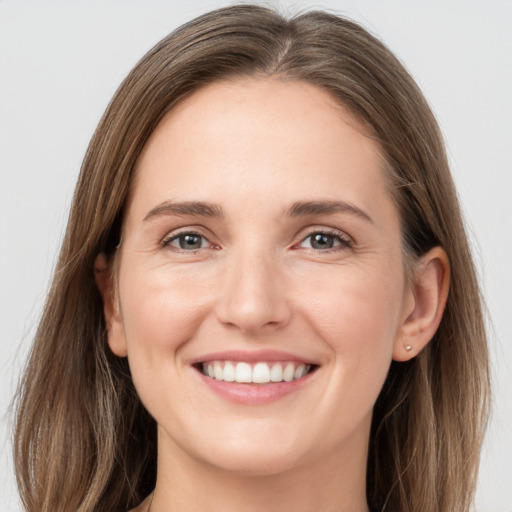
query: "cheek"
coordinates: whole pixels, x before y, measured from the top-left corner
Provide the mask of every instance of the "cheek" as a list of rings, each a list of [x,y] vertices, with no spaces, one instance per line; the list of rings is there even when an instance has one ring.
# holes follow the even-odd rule
[[[120,283],[120,292],[122,297],[121,308],[129,349],[138,345],[143,345],[147,348],[161,348],[179,345],[190,336],[195,330],[196,325],[199,320],[203,300],[207,295],[208,283],[186,272],[167,271],[161,268],[131,272],[128,278]]]
[[[176,379],[180,377],[183,368],[176,362],[181,348],[194,337],[204,317],[204,301],[208,294],[206,283],[185,272],[172,272],[162,268],[137,270],[134,264],[124,280],[122,275],[120,281],[121,311],[130,367],[135,386],[146,405],[147,397],[155,396],[154,387],[168,386],[170,390]]]
[[[396,265],[389,266],[384,263],[373,268],[369,265],[362,266],[350,265],[334,268],[326,268],[314,273],[304,274],[300,280],[303,284],[301,290],[296,292],[297,296],[303,297],[302,313],[309,317],[314,325],[340,350],[358,348],[363,350],[377,347],[384,342],[394,338],[399,324],[402,306],[403,274],[396,269]],[[354,338],[360,342],[354,346]]]
[[[170,404],[182,404],[183,410],[188,410],[187,389],[180,384],[184,379],[186,369],[180,363],[180,350],[196,335],[205,315],[204,301],[208,294],[207,279],[197,280],[197,273],[177,272],[165,267],[149,268],[144,265],[127,264],[125,274],[121,270],[119,286],[124,333],[128,351],[128,360],[134,385],[141,400],[147,409],[160,424],[180,424],[180,407],[170,407]]]
[[[353,268],[341,268],[334,272],[329,272],[322,276],[318,273],[314,282],[306,283],[308,288],[314,285],[316,291],[303,303],[302,312],[308,323],[315,331],[316,336],[327,345],[332,354],[333,376],[335,381],[343,381],[344,390],[343,394],[357,400],[364,398],[372,406],[386,377],[392,358],[393,349],[400,325],[403,295],[403,274],[394,267],[382,267],[373,269],[369,267]],[[308,296],[304,288],[302,296]],[[341,392],[339,388],[334,392]],[[346,393],[348,387],[350,392]]]

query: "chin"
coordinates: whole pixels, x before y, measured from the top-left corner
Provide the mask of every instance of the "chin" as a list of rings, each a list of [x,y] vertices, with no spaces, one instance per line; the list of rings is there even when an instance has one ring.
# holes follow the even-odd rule
[[[259,449],[261,450],[241,450],[237,452],[233,452],[228,450],[222,450],[220,456],[204,461],[210,465],[216,466],[220,470],[242,476],[259,477],[266,477],[284,473],[298,466],[300,459],[297,455],[275,451]]]
[[[200,444],[194,443],[181,446],[182,450],[199,462],[211,467],[215,467],[222,471],[248,476],[270,476],[285,472],[297,466],[306,456],[303,443],[294,435],[288,436],[286,430],[281,430],[280,434],[274,435],[260,427],[259,432],[253,431],[239,432],[235,435],[225,432],[220,436],[211,436],[207,439],[203,437]]]

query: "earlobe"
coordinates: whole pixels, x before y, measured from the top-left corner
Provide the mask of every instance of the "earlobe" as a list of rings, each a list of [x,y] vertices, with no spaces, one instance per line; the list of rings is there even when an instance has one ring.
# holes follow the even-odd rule
[[[94,273],[95,281],[103,300],[103,306],[109,346],[113,353],[120,357],[127,357],[127,351],[124,330],[114,287],[111,276],[111,270],[105,253],[100,253],[96,258],[94,266]]]
[[[448,295],[450,278],[450,269],[448,256],[442,247],[434,247],[417,261],[408,291],[409,297],[404,301],[408,307],[404,312],[404,317],[393,351],[393,359],[397,361],[407,361],[416,356],[431,340],[438,328],[445,308]]]

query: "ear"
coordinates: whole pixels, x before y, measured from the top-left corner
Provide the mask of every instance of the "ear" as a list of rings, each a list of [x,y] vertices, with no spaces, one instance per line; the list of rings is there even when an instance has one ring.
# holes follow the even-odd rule
[[[395,342],[393,353],[393,359],[397,361],[406,361],[412,359],[427,345],[434,335],[441,321],[448,295],[450,278],[450,268],[447,253],[440,247],[435,247],[419,259],[415,266],[409,287],[404,301],[405,307],[402,324]]]
[[[112,272],[109,266],[105,253],[100,253],[96,258],[94,266],[94,271],[95,281],[103,300],[105,319],[109,346],[113,353],[120,357],[127,357],[127,349],[125,335],[116,292],[112,279]]]

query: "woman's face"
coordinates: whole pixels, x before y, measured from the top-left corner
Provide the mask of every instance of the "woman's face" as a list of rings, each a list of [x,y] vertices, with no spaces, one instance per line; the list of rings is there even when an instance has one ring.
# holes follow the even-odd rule
[[[111,318],[110,345],[119,356],[127,354],[135,386],[145,406],[159,424],[159,449],[174,456],[186,457],[222,468],[254,474],[270,474],[331,458],[365,464],[372,408],[385,379],[394,352],[401,343],[400,329],[411,308],[411,293],[405,286],[399,216],[387,190],[379,146],[363,134],[358,122],[323,91],[306,83],[251,79],[209,85],[191,95],[168,114],[153,133],[137,163],[133,192],[123,227],[116,306]]]

